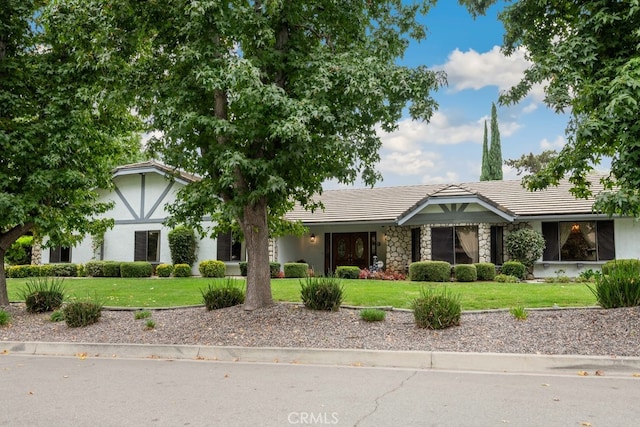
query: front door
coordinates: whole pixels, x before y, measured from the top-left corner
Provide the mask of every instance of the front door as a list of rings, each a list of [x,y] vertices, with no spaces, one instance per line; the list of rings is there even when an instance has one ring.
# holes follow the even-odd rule
[[[368,232],[361,232],[359,233],[336,233],[332,235],[332,239],[333,269],[339,266],[357,266],[362,269],[369,267],[369,255]]]

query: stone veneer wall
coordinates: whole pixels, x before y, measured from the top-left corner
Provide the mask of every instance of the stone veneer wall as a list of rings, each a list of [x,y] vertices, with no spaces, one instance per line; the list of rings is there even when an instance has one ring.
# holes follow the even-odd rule
[[[387,248],[386,259],[386,269],[389,271],[406,273],[411,257],[411,229],[408,227],[392,226],[387,228],[386,233],[386,244]]]
[[[276,262],[278,258],[278,245],[276,244],[276,240],[272,238],[271,237],[268,241],[268,248],[269,258],[270,262]]]

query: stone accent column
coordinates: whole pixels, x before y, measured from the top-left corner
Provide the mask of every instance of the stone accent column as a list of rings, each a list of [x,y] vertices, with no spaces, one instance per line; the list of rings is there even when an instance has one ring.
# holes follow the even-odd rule
[[[479,262],[491,262],[491,225],[486,223],[479,223],[478,226],[479,253]]]
[[[411,231],[409,227],[392,226],[387,228],[386,233],[386,243],[387,247],[386,262],[386,269],[393,272],[406,273],[411,257]]]
[[[273,238],[270,238],[268,242],[268,246],[269,258],[270,262],[277,262],[278,253],[278,249],[277,240]]]
[[[42,262],[42,243],[39,238],[35,237],[34,238],[32,244],[31,264],[34,265],[40,265]]]
[[[431,226],[427,225],[422,225],[421,228],[420,245],[421,249],[420,258],[423,261],[430,260],[432,252],[431,243]]]

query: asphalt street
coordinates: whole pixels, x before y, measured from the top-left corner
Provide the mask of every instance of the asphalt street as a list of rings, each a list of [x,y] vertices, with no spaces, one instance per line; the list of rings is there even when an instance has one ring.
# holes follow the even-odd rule
[[[640,378],[628,372],[613,373],[581,371],[546,374],[455,371],[425,369],[303,365],[288,363],[254,363],[185,359],[94,357],[84,353],[64,357],[5,353],[0,355],[0,426],[279,426],[312,425],[369,426],[636,426],[640,417]]]

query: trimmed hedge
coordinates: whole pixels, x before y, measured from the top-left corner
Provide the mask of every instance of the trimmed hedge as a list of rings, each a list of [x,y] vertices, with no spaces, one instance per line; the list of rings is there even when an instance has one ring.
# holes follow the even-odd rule
[[[302,278],[307,277],[308,273],[308,269],[309,267],[307,263],[284,263],[284,274],[286,278]]]
[[[458,282],[473,282],[477,280],[477,273],[476,266],[472,264],[458,264],[454,266],[454,273],[455,277]]]
[[[206,260],[200,262],[198,268],[200,273],[202,277],[217,278],[221,278],[225,276],[226,269],[226,265],[223,261],[215,260]]]
[[[153,267],[150,262],[142,261],[136,262],[122,262],[120,265],[120,269],[121,277],[126,278],[132,278],[151,277],[153,273]]]
[[[417,262],[414,262],[409,265],[409,277],[411,281],[445,282],[450,281],[451,275],[451,264],[445,261],[421,261]]]
[[[519,278],[517,279],[524,280],[526,277],[527,271],[527,267],[522,263],[518,261],[507,261],[502,264],[501,270],[501,274],[509,276],[513,276]]]
[[[121,261],[100,261],[94,260],[92,261],[88,261],[85,265],[86,275],[93,277],[121,277],[120,268]]]
[[[10,266],[6,268],[6,274],[7,278],[47,277],[55,276],[60,277],[78,277],[79,265],[71,263],[62,263],[60,264],[28,265]]]
[[[156,275],[159,277],[170,277],[173,272],[173,265],[171,264],[159,264],[156,268]]]
[[[494,280],[496,274],[496,268],[494,264],[489,262],[479,263],[474,264],[476,268],[477,274],[477,280],[490,281]]]
[[[173,273],[174,277],[190,277],[191,275],[191,267],[187,264],[176,264],[173,269]]]
[[[336,269],[336,275],[338,278],[353,279],[358,279],[360,275],[360,268],[356,266],[338,266]]]
[[[60,277],[78,277],[78,265],[73,263],[57,263],[55,264],[49,264],[51,274],[49,275]]]
[[[277,278],[280,272],[281,264],[277,262],[271,262],[269,263],[270,267],[270,274],[271,278]],[[241,261],[243,262],[239,262],[239,266],[240,270],[242,276],[247,276],[247,269],[248,263],[245,261]]]

